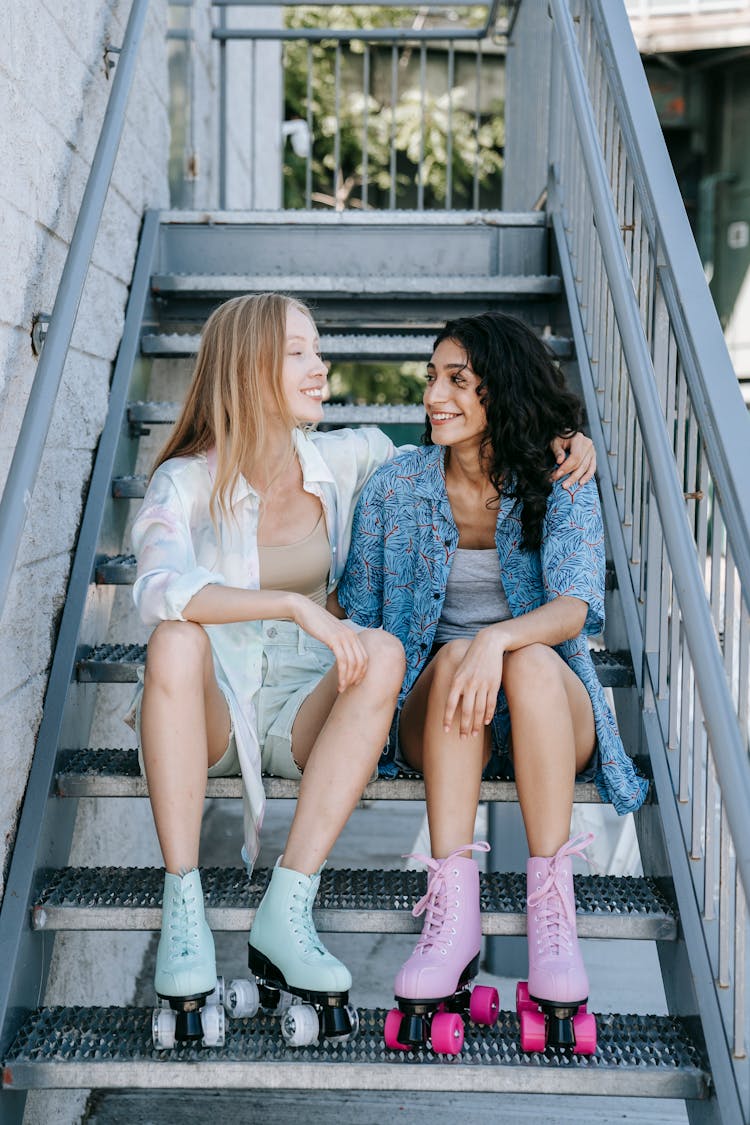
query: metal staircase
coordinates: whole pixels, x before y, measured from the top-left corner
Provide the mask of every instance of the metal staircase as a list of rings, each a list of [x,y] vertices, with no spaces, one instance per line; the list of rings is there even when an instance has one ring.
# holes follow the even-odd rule
[[[47,1088],[295,1088],[515,1092],[683,1098],[693,1123],[750,1122],[745,1030],[746,890],[750,855],[746,815],[750,563],[748,506],[737,486],[750,452],[730,392],[708,298],[696,292],[695,264],[666,260],[676,234],[660,227],[664,203],[652,194],[651,167],[623,120],[643,90],[628,86],[610,45],[629,32],[608,0],[527,2],[513,10],[509,90],[553,83],[553,152],[536,153],[547,193],[546,210],[481,212],[169,212],[145,217],[105,429],[98,449],[50,678],[45,713],[0,917],[0,1046],[3,1120],[21,1120],[25,1090]],[[107,634],[107,594],[134,581],[134,563],[121,536],[130,507],[143,495],[145,479],[135,473],[139,440],[149,428],[172,422],[176,405],[149,399],[149,374],[162,362],[194,356],[202,320],[230,294],[277,288],[312,301],[327,356],[375,361],[426,355],[433,331],[450,315],[493,308],[513,309],[546,335],[584,394],[597,451],[611,557],[607,648],[596,654],[600,680],[613,688],[626,744],[655,783],[637,822],[645,876],[576,878],[580,935],[657,942],[671,1016],[599,1015],[596,1055],[523,1054],[510,996],[495,1029],[468,1028],[461,1060],[389,1052],[383,1042],[383,1010],[362,1010],[357,1039],[303,1050],[287,1049],[271,1016],[229,1022],[224,1048],[153,1051],[148,1008],[41,1007],[53,935],[61,931],[158,929],[162,875],[156,869],[66,867],[78,799],[146,798],[134,749],[90,748],[88,741],[95,692],[136,678],[144,647]],[[423,887],[423,875],[395,870],[325,872],[315,922],[322,931],[408,933],[419,928],[409,909]],[[265,884],[264,870],[248,878],[238,869],[204,869],[208,922],[216,930],[247,930]],[[526,932],[521,876],[489,872],[482,880],[483,931],[490,937]],[[328,406],[328,424],[413,424],[422,414],[411,407]],[[402,777],[370,783],[365,799],[423,801],[421,779]],[[482,784],[483,802],[515,803],[515,785],[500,777]],[[209,779],[208,797],[238,799],[240,779]],[[296,782],[266,778],[269,800],[295,796]],[[528,63],[554,43],[552,74]],[[711,333],[713,390],[698,330]],[[576,802],[600,802],[594,786],[580,785]],[[519,176],[535,186],[528,159]]]

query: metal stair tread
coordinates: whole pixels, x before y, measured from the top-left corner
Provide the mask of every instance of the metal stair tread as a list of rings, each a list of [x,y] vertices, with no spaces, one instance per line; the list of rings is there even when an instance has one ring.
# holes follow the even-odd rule
[[[380,404],[324,403],[323,408],[324,413],[323,424],[370,425],[414,424],[423,425],[425,418],[425,408],[420,404],[402,404],[392,405]],[[182,405],[174,401],[151,401],[149,402],[133,402],[128,405],[128,419],[131,423],[160,424],[169,424],[175,422]]]
[[[23,1023],[2,1065],[5,1088],[245,1088],[412,1090],[601,1094],[603,1081],[610,1095],[685,1098],[706,1098],[710,1081],[704,1054],[690,1034],[687,1021],[675,1016],[597,1014],[598,1044],[595,1055],[583,1056],[549,1049],[529,1056],[520,1049],[518,1016],[502,1010],[493,1029],[467,1023],[462,1055],[447,1059],[427,1049],[402,1053],[386,1049],[383,1034],[385,1009],[360,1009],[359,1034],[346,1044],[326,1041],[308,1048],[288,1048],[280,1035],[278,1018],[263,1013],[251,1019],[227,1020],[225,1045],[219,1049],[183,1044],[165,1053],[151,1047],[151,1008],[66,1006],[36,1009]]]
[[[96,749],[87,748],[64,751],[56,777],[56,794],[63,797],[146,797],[148,793],[146,781],[139,770],[136,749],[108,748]],[[387,800],[424,801],[424,784],[420,775],[400,773],[396,778],[380,778],[368,784],[363,793],[364,800]],[[502,776],[496,780],[482,781],[480,796],[481,801],[515,802],[517,798],[516,783]],[[242,782],[240,777],[207,778],[207,797],[214,799],[238,799],[242,797]],[[267,799],[297,799],[300,781],[264,775],[263,781]],[[574,797],[575,803],[601,803],[599,792],[593,783],[575,785]],[[647,763],[638,761],[641,772],[647,773]]]
[[[316,274],[244,274],[154,273],[151,280],[153,293],[165,295],[196,294],[217,295],[275,291],[310,294],[318,298],[331,295],[347,298],[394,295],[404,298],[427,295],[437,301],[445,297],[503,294],[510,295],[558,295],[561,291],[560,277],[547,275],[463,275],[449,274],[438,276],[384,275],[352,276]]]
[[[396,361],[403,360],[426,359],[431,352],[435,334],[409,334],[373,333],[323,334],[320,340],[321,350],[325,357],[342,360],[347,358],[389,360]],[[196,355],[200,344],[200,334],[183,332],[161,333],[149,332],[141,337],[141,354],[156,357],[187,357]],[[562,336],[548,336],[543,340],[559,359],[570,359],[573,354],[572,339]]]
[[[159,213],[160,224],[167,226],[276,226],[389,227],[413,226],[444,227],[448,226],[467,227],[483,226],[492,227],[544,227],[548,223],[545,211],[475,210],[419,210],[415,209],[383,210],[349,210],[299,209],[291,210],[166,210]]]
[[[32,928],[52,930],[160,930],[163,877],[162,868],[82,867],[48,871],[32,906]],[[410,913],[415,902],[426,893],[426,874],[421,870],[324,869],[314,911],[317,929],[330,932],[419,933],[423,922]],[[676,939],[676,918],[670,903],[652,879],[578,874],[574,879],[578,915],[577,930],[580,937],[661,940]],[[216,931],[246,931],[251,924],[271,872],[260,868],[247,877],[243,868],[201,868],[201,879],[209,925]],[[525,875],[492,872],[480,875],[483,934],[490,935],[525,934]]]
[[[120,554],[112,556],[101,556],[95,567],[95,582],[100,585],[132,585],[135,581],[137,565],[135,556],[131,554]],[[616,576],[612,567],[608,562],[605,577],[605,588],[609,590],[616,588]]]
[[[76,673],[79,682],[138,682],[138,669],[145,663],[146,646],[142,644],[129,644],[109,643],[96,646],[77,662]],[[606,650],[598,650],[591,653],[596,670],[602,685],[606,687],[629,686],[633,681],[632,665],[628,653],[613,653]]]

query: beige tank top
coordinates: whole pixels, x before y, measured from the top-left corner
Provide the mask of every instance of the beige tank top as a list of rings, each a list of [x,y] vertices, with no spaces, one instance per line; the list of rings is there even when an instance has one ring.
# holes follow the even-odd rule
[[[313,530],[302,539],[292,544],[280,546],[259,546],[260,588],[293,591],[307,596],[317,604],[324,607],[327,599],[327,585],[331,562],[330,547],[324,518],[322,513]]]

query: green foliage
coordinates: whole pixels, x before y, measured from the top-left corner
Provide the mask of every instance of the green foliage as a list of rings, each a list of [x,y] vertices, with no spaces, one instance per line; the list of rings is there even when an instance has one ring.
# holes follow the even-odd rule
[[[340,47],[337,115],[336,45],[296,41],[285,44],[284,57],[286,118],[312,118],[312,203],[337,208],[363,206],[365,116],[367,145],[368,206],[389,206],[393,189],[397,206],[416,206],[416,187],[421,154],[425,206],[445,206],[448,184],[448,136],[452,136],[451,170],[453,206],[472,206],[475,172],[480,186],[499,198],[499,175],[502,169],[503,107],[498,100],[477,124],[468,91],[458,84],[450,91],[435,92],[428,82],[423,94],[420,88],[419,49],[408,45],[399,47],[397,66],[399,94],[395,107],[390,104],[391,45],[370,45],[370,90],[364,91],[364,43],[353,41]],[[288,24],[293,27],[377,28],[409,25],[414,18],[414,9],[355,8],[335,7],[323,10],[300,6],[288,10]],[[285,206],[305,207],[307,161],[287,148],[284,167]],[[445,46],[429,47],[428,58],[448,59]],[[474,24],[484,18],[485,8],[472,10]],[[395,151],[395,185],[392,181],[392,144]],[[308,73],[312,67],[311,95],[308,107]],[[383,90],[377,91],[376,72],[379,68]]]

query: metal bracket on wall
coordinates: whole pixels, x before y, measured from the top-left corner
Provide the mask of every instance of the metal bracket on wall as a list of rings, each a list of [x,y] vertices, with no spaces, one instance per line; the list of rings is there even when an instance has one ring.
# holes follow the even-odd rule
[[[32,350],[35,356],[40,356],[42,352],[47,335],[51,314],[45,313],[39,313],[34,316],[32,321],[31,336]]]
[[[108,80],[111,73],[114,69],[117,63],[117,59],[111,56],[119,55],[123,47],[115,46],[106,42],[104,49],[104,66],[105,76]]]

